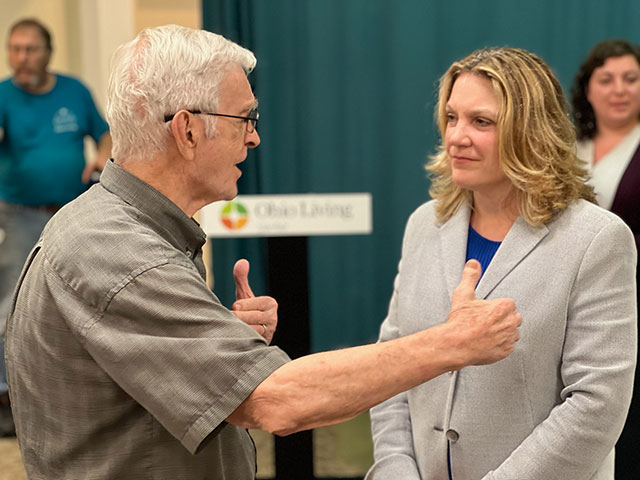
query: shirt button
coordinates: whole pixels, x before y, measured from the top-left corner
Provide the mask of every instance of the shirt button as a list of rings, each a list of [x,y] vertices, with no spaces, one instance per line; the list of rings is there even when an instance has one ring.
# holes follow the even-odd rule
[[[447,438],[450,442],[455,443],[457,442],[459,438],[459,433],[452,429],[448,429],[450,430],[447,430],[446,435]]]
[[[189,258],[192,258],[193,252],[191,250],[187,249],[186,250],[185,252],[186,254]]]

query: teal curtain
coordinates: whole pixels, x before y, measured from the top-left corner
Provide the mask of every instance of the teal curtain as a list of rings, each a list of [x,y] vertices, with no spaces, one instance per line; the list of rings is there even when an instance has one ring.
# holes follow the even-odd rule
[[[400,252],[403,229],[409,213],[428,198],[428,182],[422,167],[439,139],[432,121],[437,80],[451,63],[480,47],[505,45],[526,48],[544,57],[567,90],[582,58],[595,43],[607,37],[623,37],[640,44],[640,3],[636,0],[498,0],[488,1],[402,0],[202,0],[204,28],[224,35],[255,52],[259,64],[250,77],[260,104],[261,118],[259,127],[262,143],[244,165],[240,191],[245,194],[369,192],[373,193],[374,233],[369,236],[311,238],[309,246],[310,292],[313,349],[320,350],[374,341],[387,309]],[[264,240],[215,240],[213,244],[216,285],[214,290],[227,305],[233,300],[232,262],[246,255],[256,268],[252,279],[257,291],[264,291]]]

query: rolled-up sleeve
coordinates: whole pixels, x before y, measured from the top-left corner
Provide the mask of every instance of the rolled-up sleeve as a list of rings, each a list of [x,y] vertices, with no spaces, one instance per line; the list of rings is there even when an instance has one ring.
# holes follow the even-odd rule
[[[111,292],[103,310],[84,326],[83,336],[87,349],[99,365],[128,394],[147,410],[193,454],[202,441],[235,410],[254,389],[276,369],[290,360],[278,347],[269,347],[262,337],[227,310],[207,288],[193,265],[167,262],[139,269]]]

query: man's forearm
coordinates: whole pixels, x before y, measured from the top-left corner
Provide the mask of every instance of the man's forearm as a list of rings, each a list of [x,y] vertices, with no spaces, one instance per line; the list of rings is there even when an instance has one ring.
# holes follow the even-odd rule
[[[461,368],[465,363],[446,333],[451,327],[443,324],[422,332],[387,342],[316,354],[297,359],[281,367],[265,380],[229,418],[228,422],[247,428],[259,428],[282,436],[302,430],[341,422],[353,417],[390,397],[449,371]]]
[[[257,428],[283,435],[310,428],[337,423],[348,419],[397,394],[427,381],[447,371],[459,369],[466,365],[491,363],[504,358],[512,352],[519,337],[518,327],[522,320],[512,300],[498,299],[487,301],[475,299],[474,289],[480,274],[479,264],[473,260],[465,267],[461,284],[454,290],[449,321],[415,334],[381,343],[312,355],[300,358],[281,367],[264,380],[227,419],[229,423],[247,428]]]

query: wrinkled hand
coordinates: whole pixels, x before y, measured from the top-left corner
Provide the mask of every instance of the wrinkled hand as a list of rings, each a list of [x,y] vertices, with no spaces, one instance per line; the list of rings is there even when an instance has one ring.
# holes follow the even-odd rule
[[[270,344],[276,329],[277,323],[277,314],[278,304],[274,298],[267,296],[255,297],[248,282],[249,263],[246,259],[241,259],[236,262],[233,271],[234,278],[236,285],[236,300],[232,307],[232,312],[241,320],[247,324],[267,340],[267,344]]]
[[[487,301],[476,299],[475,294],[475,287],[480,277],[481,271],[480,263],[471,259],[465,266],[461,281],[453,293],[450,315],[447,324],[455,328],[454,332],[457,337],[457,346],[462,354],[465,365],[477,365],[493,363],[506,357],[513,351],[520,336],[518,329],[522,322],[522,316],[515,311],[515,302],[511,299],[504,298]]]

